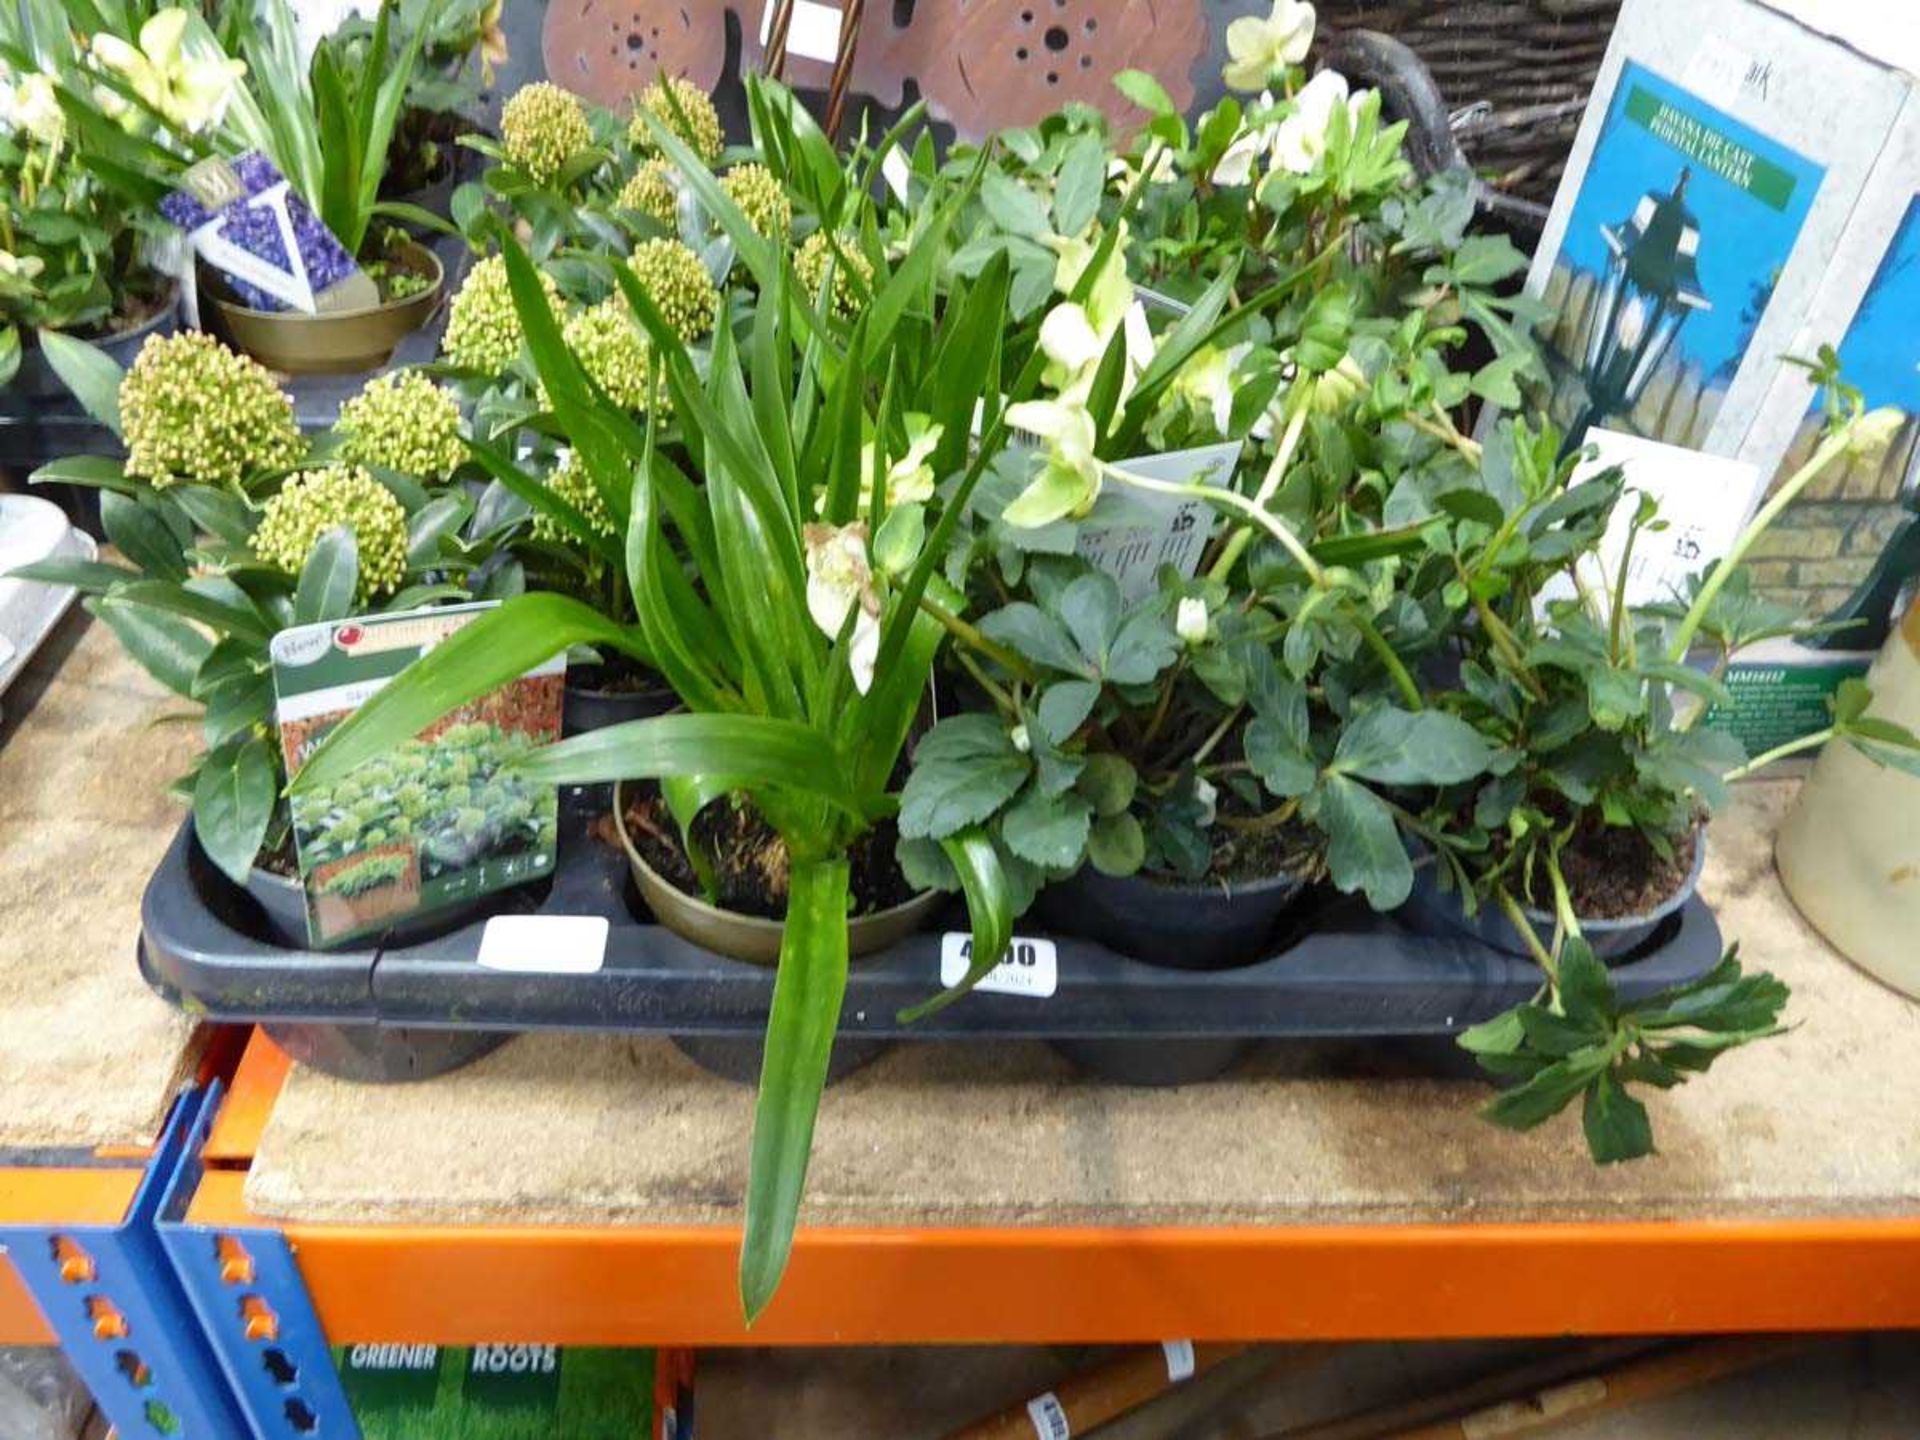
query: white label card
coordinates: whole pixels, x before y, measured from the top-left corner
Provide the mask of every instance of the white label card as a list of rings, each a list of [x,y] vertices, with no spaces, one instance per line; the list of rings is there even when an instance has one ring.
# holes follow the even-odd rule
[[[1075,553],[1117,580],[1124,603],[1136,602],[1152,593],[1160,566],[1171,563],[1185,578],[1193,577],[1214,527],[1214,509],[1201,499],[1129,489],[1125,496],[1131,521],[1121,524],[1081,524]],[[1237,441],[1164,454],[1119,461],[1120,468],[1155,480],[1176,484],[1229,485],[1242,446]]]
[[[479,966],[503,973],[577,975],[597,973],[603,965],[610,932],[610,921],[602,916],[508,915],[494,917],[486,923],[477,960]]]
[[[1196,1357],[1193,1342],[1189,1340],[1172,1340],[1161,1342],[1166,1362],[1169,1382],[1178,1384],[1194,1376],[1196,1366]]]
[[[907,161],[897,144],[890,145],[881,161],[881,175],[895,198],[905,205],[909,200],[909,187],[911,172]]]
[[[977,983],[976,990],[1041,999],[1049,998],[1056,993],[1058,981],[1057,952],[1054,941],[1016,937],[1011,942],[1006,957]],[[943,987],[952,987],[965,979],[971,965],[972,936],[964,932],[945,932],[942,937],[940,976]]]
[[[1037,1440],[1071,1440],[1071,1427],[1064,1408],[1054,1392],[1047,1392],[1029,1401],[1027,1409]]]
[[[1616,506],[1596,564],[1591,556],[1581,560],[1580,575],[1597,600],[1612,595],[1641,493],[1652,497],[1658,505],[1657,529],[1641,529],[1627,564],[1626,599],[1630,606],[1661,602],[1684,592],[1686,578],[1726,556],[1760,498],[1762,471],[1751,463],[1596,427],[1588,432],[1585,443],[1598,449],[1597,457],[1583,461],[1572,482],[1577,484],[1617,465],[1624,476],[1624,493]],[[1575,598],[1572,580],[1561,576],[1541,592],[1542,601]]]
[[[811,0],[794,0],[789,26],[787,46],[789,55],[831,63],[837,58],[843,13],[836,7]],[[769,41],[776,0],[767,0],[760,27],[760,41],[763,46]]]

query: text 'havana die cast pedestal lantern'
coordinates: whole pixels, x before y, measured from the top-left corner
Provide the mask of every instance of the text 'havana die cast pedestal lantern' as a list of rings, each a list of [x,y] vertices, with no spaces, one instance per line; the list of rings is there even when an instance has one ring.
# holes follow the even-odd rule
[[[1694,312],[1712,308],[1699,286],[1696,264],[1700,235],[1697,223],[1684,198],[1691,171],[1683,167],[1670,194],[1648,191],[1627,221],[1600,229],[1609,254],[1598,300],[1591,313],[1583,372],[1588,401],[1569,431],[1564,453],[1579,447],[1589,426],[1631,412],[1674,344],[1683,323]]]

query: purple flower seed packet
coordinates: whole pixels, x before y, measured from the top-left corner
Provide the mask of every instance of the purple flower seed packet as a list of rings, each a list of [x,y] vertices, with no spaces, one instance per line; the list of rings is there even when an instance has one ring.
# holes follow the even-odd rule
[[[317,313],[377,302],[372,281],[270,159],[256,150],[230,161],[215,159],[200,162],[187,173],[185,187],[163,198],[160,208],[165,217],[185,231],[203,261],[219,272],[240,303],[260,311]]]

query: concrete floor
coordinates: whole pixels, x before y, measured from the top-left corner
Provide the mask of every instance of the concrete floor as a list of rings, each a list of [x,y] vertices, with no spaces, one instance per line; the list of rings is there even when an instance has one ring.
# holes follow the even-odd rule
[[[962,1426],[1051,1386],[1110,1352],[998,1348],[932,1348],[795,1351],[714,1351],[700,1356],[697,1435],[705,1440],[939,1440]],[[1576,1424],[1526,1432],[1571,1440],[1911,1440],[1920,1435],[1920,1336],[1872,1336],[1820,1341],[1801,1354],[1696,1390]],[[1101,1440],[1265,1440],[1344,1415],[1447,1388],[1554,1352],[1553,1345],[1477,1344],[1340,1346],[1311,1368],[1289,1367],[1279,1380],[1267,1376],[1275,1351],[1243,1357],[1121,1421],[1089,1433]]]

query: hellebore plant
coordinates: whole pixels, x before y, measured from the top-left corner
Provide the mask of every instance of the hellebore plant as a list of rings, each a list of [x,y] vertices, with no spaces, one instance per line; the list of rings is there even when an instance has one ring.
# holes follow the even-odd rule
[[[250,5],[228,8],[219,34],[197,12],[177,7],[157,10],[132,39],[111,30],[106,12],[87,4],[74,23],[86,37],[87,59],[61,75],[61,104],[76,132],[75,143],[93,173],[139,205],[152,209],[201,158],[262,150],[351,254],[371,259],[383,235],[372,223],[381,215],[444,228],[446,223],[415,208],[379,199],[396,126],[439,0],[398,47],[388,44],[396,0],[387,0],[378,13],[370,42],[352,65],[330,44],[305,53],[287,0],[265,0],[258,16]]]
[[[741,339],[723,323],[697,366],[684,333],[623,265],[616,274],[624,302],[646,329],[688,468],[663,446],[663,406],[650,406],[643,422],[604,392],[570,350],[530,257],[509,238],[502,258],[540,384],[605,517],[590,514],[479,440],[472,449],[492,474],[575,543],[626,575],[634,619],[627,624],[563,595],[531,594],[509,600],[438,647],[331,733],[292,782],[294,793],[335,782],[461,703],[580,643],[657,668],[690,712],[609,727],[538,752],[520,768],[527,777],[568,784],[645,778],[745,798],[784,840],[789,862],[786,916],[756,1113],[739,1284],[749,1317],[773,1296],[787,1259],[847,971],[848,845],[897,809],[891,785],[929,682],[943,630],[921,606],[952,524],[928,525],[921,466],[970,490],[1004,435],[996,386],[1006,290],[1003,265],[935,316],[933,277],[959,202],[929,213],[894,265],[874,254],[869,301],[844,329],[835,319],[831,270],[809,291],[784,250],[761,239],[690,148],[655,120],[648,133],[738,245],[762,296]],[[973,911],[975,975],[989,969],[1007,946],[1012,912],[991,841],[963,829],[941,843]],[[985,412],[983,441],[971,461],[964,441],[977,409]]]
[[[11,380],[20,362],[23,342],[33,336],[56,372],[76,391],[85,389],[107,363],[84,342],[144,319],[166,294],[166,281],[149,265],[145,247],[159,227],[156,220],[87,168],[60,100],[60,75],[79,61],[60,8],[34,1],[0,12],[0,191],[0,362],[0,385]]]
[[[1629,1086],[1674,1087],[1734,1047],[1778,1033],[1788,989],[1771,975],[1743,973],[1735,947],[1706,978],[1627,1006],[1582,932],[1581,919],[1604,913],[1608,883],[1655,881],[1667,892],[1630,896],[1627,913],[1650,909],[1678,889],[1727,784],[1786,754],[1842,739],[1882,762],[1920,773],[1920,738],[1863,714],[1871,696],[1855,681],[1839,692],[1832,726],[1749,762],[1734,738],[1696,723],[1725,693],[1720,678],[1733,655],[1755,640],[1808,630],[1795,614],[1757,598],[1739,564],[1755,538],[1833,460],[1887,432],[1884,416],[1862,414],[1855,398],[1818,451],[1755,516],[1726,557],[1671,603],[1636,607],[1626,601],[1628,563],[1636,546],[1656,544],[1663,525],[1650,498],[1631,499],[1625,550],[1611,576],[1599,565],[1598,543],[1621,493],[1618,472],[1570,485],[1577,459],[1559,461],[1560,436],[1510,425],[1483,487],[1440,497],[1450,521],[1425,532],[1454,570],[1447,590],[1478,622],[1459,632],[1460,688],[1435,699],[1473,727],[1494,755],[1481,778],[1438,790],[1422,813],[1401,818],[1430,845],[1447,884],[1467,906],[1497,905],[1531,948],[1546,977],[1540,998],[1466,1033],[1461,1042],[1493,1073],[1516,1083],[1486,1108],[1493,1121],[1530,1129],[1581,1098],[1585,1133],[1596,1161],[1634,1159],[1654,1148],[1649,1114]],[[1548,598],[1548,585],[1571,578],[1572,598]],[[1547,934],[1536,933],[1527,905],[1550,915]],[[1705,641],[1712,660],[1695,669],[1689,657]]]
[[[1455,423],[1471,396],[1518,403],[1517,379],[1538,364],[1492,291],[1525,263],[1506,243],[1464,234],[1471,204],[1447,181],[1419,187],[1400,152],[1401,127],[1379,127],[1377,95],[1314,117],[1296,103],[1287,114],[1316,133],[1274,160],[1263,141],[1235,187],[1214,180],[1221,152],[1248,130],[1233,101],[1203,120],[1196,138],[1146,76],[1124,75],[1121,87],[1155,117],[1131,157],[1114,156],[1095,120],[1073,113],[997,137],[955,270],[1004,261],[1037,328],[1018,328],[1008,348],[1030,345],[1037,391],[1015,387],[1007,421],[1038,444],[998,457],[946,568],[968,603],[947,620],[986,711],[944,721],[918,750],[902,813],[903,855],[923,882],[944,878],[927,843],[959,825],[988,825],[1019,898],[1089,862],[1107,873],[1247,880],[1279,868],[1331,880],[1385,910],[1404,901],[1414,876],[1398,832],[1408,793],[1481,775],[1492,748],[1458,717],[1427,703],[1414,669],[1444,649],[1462,614],[1442,593],[1449,574],[1421,540],[1436,495],[1467,485],[1480,456]],[[1226,516],[1190,580],[1171,570],[1124,590],[1074,554],[1140,521],[1141,501],[1196,501]],[[1242,475],[1176,484],[1145,473],[1139,454],[1220,440],[1248,442]],[[1472,326],[1494,342],[1495,360],[1467,374],[1451,368]],[[1282,52],[1311,9],[1276,15]],[[1136,271],[1191,302],[1156,301]]]

